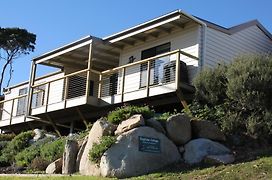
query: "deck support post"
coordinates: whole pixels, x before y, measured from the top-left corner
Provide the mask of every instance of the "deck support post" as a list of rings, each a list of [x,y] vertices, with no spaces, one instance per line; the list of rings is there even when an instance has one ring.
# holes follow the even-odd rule
[[[86,99],[86,103],[88,103],[88,99],[90,92],[90,83],[91,69],[93,65],[92,62],[92,43],[90,43],[89,48],[88,64],[88,68],[86,80],[86,89],[85,93]]]
[[[147,93],[146,91],[146,96],[149,97],[149,92],[150,88],[149,90],[150,82],[150,73],[151,67],[150,69],[151,63],[150,61],[147,61],[147,80],[146,84],[147,82],[146,86],[147,90],[146,88]]]
[[[99,76],[99,80],[98,93],[98,98],[101,98],[102,94],[102,74],[101,72]]]
[[[74,121],[71,121],[70,127],[69,134],[72,134],[74,130]]]
[[[78,107],[76,107],[76,110],[78,113],[86,128],[87,129],[88,128],[88,124],[86,119]]]
[[[34,84],[36,73],[37,63],[36,65],[35,61],[32,61],[31,70],[29,83],[28,88],[27,103],[27,107],[24,119],[24,121],[26,121],[26,117],[30,115],[31,113],[31,108],[33,92],[33,88],[32,87]]]
[[[53,127],[58,136],[61,137],[61,134],[56,125],[48,114],[46,112],[46,117],[49,121],[50,123]]]
[[[124,88],[125,84],[125,74],[126,68],[124,68],[126,67],[122,68],[122,81],[121,85],[122,83],[121,90],[121,101],[123,104],[124,98],[124,92],[125,86]]]

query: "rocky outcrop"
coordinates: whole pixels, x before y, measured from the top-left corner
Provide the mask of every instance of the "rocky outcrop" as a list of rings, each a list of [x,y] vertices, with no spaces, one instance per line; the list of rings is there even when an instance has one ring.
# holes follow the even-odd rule
[[[119,135],[134,128],[145,125],[145,122],[143,116],[140,114],[136,114],[130,117],[130,118],[126,120],[121,122],[118,126],[116,132],[115,130],[115,135]]]
[[[62,160],[63,162],[62,158],[60,158],[56,160],[47,166],[46,170],[46,174],[60,174],[62,171]]]
[[[191,138],[191,128],[190,119],[187,115],[183,114],[176,114],[178,115],[174,115],[167,119],[166,125],[167,135],[176,145],[182,145],[188,142]]]
[[[62,174],[71,174],[75,172],[76,170],[76,161],[78,150],[78,145],[77,141],[68,139],[67,141],[66,139],[65,149],[64,147],[63,161],[62,170]]]
[[[190,142],[185,145],[185,151],[183,155],[185,162],[189,164],[195,164],[201,162],[206,156],[211,155],[223,155],[230,154],[231,152],[228,148],[221,144],[220,143],[209,140],[210,139],[198,138],[200,139],[195,139],[190,141]]]
[[[100,119],[93,124],[92,128],[89,133],[87,142],[83,152],[79,164],[79,170],[80,174],[84,175],[88,175],[99,176],[100,174],[100,170],[99,165],[94,163],[89,160],[89,156],[88,156],[90,149],[92,149],[94,143],[99,143],[102,136],[111,135],[115,131],[116,127],[116,126],[113,125],[102,119]]]
[[[148,127],[138,127],[122,134],[117,138],[117,142],[109,149],[105,152],[101,159],[100,166],[102,176],[112,177],[123,178],[145,174],[159,169],[170,164],[180,160],[181,157],[175,144],[171,141],[163,134],[158,132],[152,128]]]
[[[217,126],[210,121],[204,120],[192,120],[191,123],[194,137],[201,138],[205,138],[213,140],[221,141],[225,141],[226,139],[225,135],[222,132]]]
[[[85,148],[88,140],[88,136],[86,136],[81,144],[81,147],[80,145],[79,150],[77,155],[76,164],[76,172],[79,171],[79,167],[80,161],[81,159]]]
[[[154,128],[155,130],[164,134],[166,134],[166,132],[164,128],[163,127],[160,122],[152,118],[150,119],[145,120],[146,127],[147,126]]]

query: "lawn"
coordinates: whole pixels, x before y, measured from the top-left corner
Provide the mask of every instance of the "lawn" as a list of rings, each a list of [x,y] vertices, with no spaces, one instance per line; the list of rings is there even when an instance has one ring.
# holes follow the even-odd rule
[[[272,157],[271,156],[267,157],[261,157],[256,160],[229,165],[214,166],[210,167],[192,168],[184,170],[179,170],[175,168],[166,172],[160,173],[155,173],[148,175],[133,178],[131,178],[135,180],[148,179],[167,179],[171,180],[180,179],[215,179],[213,180],[221,179],[225,179],[229,180],[236,179],[245,179],[249,180],[262,179],[272,179]],[[25,175],[21,177],[17,176],[0,176],[0,180],[48,180],[46,179],[55,180],[93,180],[108,179],[110,178],[105,178],[85,176],[80,176],[76,175],[72,176],[48,176],[44,175],[40,176],[25,176]]]

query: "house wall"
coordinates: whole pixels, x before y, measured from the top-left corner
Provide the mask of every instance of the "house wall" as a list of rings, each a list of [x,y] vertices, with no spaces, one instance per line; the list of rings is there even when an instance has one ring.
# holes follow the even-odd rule
[[[51,99],[55,101],[58,101],[63,96],[59,94],[61,94],[63,90],[63,80],[61,81],[56,81],[54,85],[53,86],[53,82],[51,85],[49,98],[50,96],[49,100]],[[24,83],[23,83],[20,85],[13,87],[10,88],[10,93],[6,94],[5,96],[5,100],[11,99],[16,97],[19,96],[19,90],[24,88],[28,88],[28,82]],[[12,105],[12,101],[7,101],[9,102],[5,102],[2,108],[8,112],[3,111],[2,118],[2,120],[9,119],[10,117],[9,113],[11,112]],[[39,79],[34,83],[37,84],[47,82],[57,78],[65,76],[64,75],[64,73],[58,73],[51,76]],[[18,100],[16,100],[15,99],[14,104],[13,116],[16,116],[17,112],[18,102]],[[47,88],[47,85],[45,91],[46,92]],[[46,95],[47,97],[46,93],[45,92],[45,97]]]
[[[246,54],[267,53],[272,53],[272,40],[267,37],[262,31],[261,29],[256,26],[252,26],[250,27],[238,32],[231,35],[213,29],[208,27],[206,33],[206,51],[205,55],[204,66],[210,68],[214,67],[219,64],[226,63],[231,63],[232,59],[240,55]]]
[[[200,26],[194,23],[188,23],[185,28],[179,31],[157,39],[156,40],[148,41],[143,44],[136,46],[132,48],[121,51],[120,55],[120,59],[119,66],[124,65],[129,63],[129,57],[133,56],[136,58],[134,62],[141,60],[141,52],[144,50],[166,43],[171,42],[171,51],[178,49],[180,49],[197,57],[199,57],[199,53],[200,31]],[[125,87],[124,92],[128,92],[136,90],[139,90],[140,80],[140,65],[129,68],[127,68],[126,73],[125,83]],[[181,56],[181,60],[185,61],[188,64],[189,78],[191,80],[197,70],[198,65],[197,61]],[[169,58],[172,60],[176,60],[176,55],[173,55]],[[120,81],[119,82],[119,88],[120,86]],[[117,89],[120,90],[120,88]]]

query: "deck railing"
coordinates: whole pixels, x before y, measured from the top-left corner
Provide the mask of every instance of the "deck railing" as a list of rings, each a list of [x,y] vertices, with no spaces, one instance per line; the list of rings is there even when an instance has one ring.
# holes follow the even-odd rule
[[[90,69],[85,69],[44,82],[32,85],[33,92],[31,96],[31,110],[43,106],[48,107],[49,105],[64,101],[64,108],[66,108],[66,101],[74,98],[85,97],[87,102],[89,97],[102,98],[108,96],[121,95],[121,102],[123,102],[125,93],[128,93],[140,90],[146,91],[146,97],[150,96],[149,95],[150,88],[171,83],[175,83],[175,88],[179,87],[181,66],[180,61],[185,58],[189,59],[196,62],[198,58],[189,54],[179,50],[166,53],[115,68],[101,72]],[[10,99],[1,101],[0,104],[2,120],[9,120],[11,125],[13,117],[25,114],[27,103],[27,94]]]

